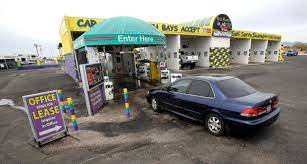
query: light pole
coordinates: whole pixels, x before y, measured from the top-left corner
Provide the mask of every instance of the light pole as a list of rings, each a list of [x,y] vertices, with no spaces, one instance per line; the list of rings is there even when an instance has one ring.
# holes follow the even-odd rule
[[[40,45],[36,43],[34,45],[35,49],[36,47],[37,56],[39,56],[39,52],[38,47],[40,47]]]

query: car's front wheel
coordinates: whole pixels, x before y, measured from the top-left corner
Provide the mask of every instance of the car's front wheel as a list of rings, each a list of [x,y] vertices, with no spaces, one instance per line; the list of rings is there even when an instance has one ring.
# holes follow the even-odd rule
[[[153,97],[151,100],[151,105],[154,111],[157,112],[161,112],[161,110],[162,112],[161,107],[157,98]]]
[[[210,134],[217,136],[222,136],[224,134],[225,128],[223,119],[217,114],[213,113],[209,114],[208,114],[205,121],[206,121],[206,127]]]

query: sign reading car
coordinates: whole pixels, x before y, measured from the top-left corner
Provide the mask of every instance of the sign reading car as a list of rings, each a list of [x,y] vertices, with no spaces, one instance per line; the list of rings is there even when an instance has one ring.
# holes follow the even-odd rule
[[[86,19],[87,20],[81,19],[80,18],[77,22],[77,25],[80,27],[92,27],[98,23],[94,20],[90,20]]]
[[[92,18],[76,17],[64,17],[65,22],[64,23],[68,31],[82,31],[84,32],[88,30],[95,25],[104,20],[102,19],[96,18]]]
[[[35,140],[40,144],[40,142],[45,140],[57,134],[62,132],[66,132],[66,126],[60,108],[59,98],[56,90],[52,91],[45,92],[29,95],[23,96],[23,100],[26,108],[26,112],[30,123]]]

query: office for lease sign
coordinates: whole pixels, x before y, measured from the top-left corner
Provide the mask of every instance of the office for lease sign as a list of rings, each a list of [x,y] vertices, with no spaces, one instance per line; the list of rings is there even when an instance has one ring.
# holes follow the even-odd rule
[[[58,95],[56,90],[52,91],[50,91],[46,92],[23,96],[23,100],[26,108],[26,110],[34,136],[36,140],[37,141],[41,141],[64,131],[66,131],[66,127],[60,108],[59,104],[60,106]]]

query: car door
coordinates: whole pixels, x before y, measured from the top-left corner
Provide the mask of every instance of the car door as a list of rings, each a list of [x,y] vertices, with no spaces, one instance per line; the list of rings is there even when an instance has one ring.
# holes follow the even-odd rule
[[[202,80],[193,80],[187,91],[187,96],[181,101],[182,103],[182,108],[186,110],[186,112],[185,112],[187,115],[196,119],[202,120],[209,109],[215,98],[213,90],[209,82]]]
[[[186,96],[186,92],[188,88],[191,83],[191,80],[187,79],[181,79],[183,80],[179,80],[173,83],[167,88],[167,92],[168,94],[166,98],[168,99],[164,102],[165,107],[168,109],[173,111],[174,112],[181,112],[180,108],[182,105],[182,104],[181,100]]]

